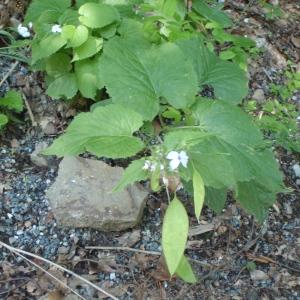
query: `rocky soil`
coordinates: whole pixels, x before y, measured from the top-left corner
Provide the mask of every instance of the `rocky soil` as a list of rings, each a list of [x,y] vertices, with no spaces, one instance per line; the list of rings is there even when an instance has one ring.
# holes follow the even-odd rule
[[[27,106],[18,123],[11,124],[1,136],[0,145],[0,241],[14,247],[39,255],[73,271],[120,299],[266,299],[300,299],[300,214],[299,155],[278,149],[277,156],[285,176],[285,182],[290,192],[278,195],[277,202],[270,211],[270,216],[264,224],[257,224],[254,219],[229,200],[222,214],[218,216],[208,209],[204,209],[200,224],[192,219],[187,252],[200,282],[192,286],[184,283],[176,278],[169,280],[163,263],[159,256],[162,220],[167,203],[164,193],[149,195],[142,219],[139,225],[124,231],[107,233],[90,228],[64,229],[60,228],[49,205],[46,193],[57,177],[59,160],[54,158],[46,159],[37,155],[35,150],[43,148],[62,132],[77,110],[85,110],[85,103],[80,107],[51,100],[46,96],[41,74],[31,73],[27,66],[19,63],[0,87],[0,96],[9,89],[21,90],[27,100]],[[238,22],[240,30],[263,44],[266,50],[250,64],[250,95],[257,101],[265,101],[269,93],[269,83],[282,83],[282,70],[290,59],[299,68],[300,52],[295,39],[299,33],[300,18],[291,17],[273,21],[265,20],[255,6],[248,5],[243,1],[229,1],[227,7]],[[105,299],[105,295],[80,280],[36,259],[31,259],[61,281],[60,284],[23,258],[2,247],[0,251],[0,299],[18,300],[23,299],[49,299],[80,299],[61,284],[65,283],[85,299]],[[14,62],[0,57],[0,80],[9,72]],[[284,1],[285,10],[291,16],[300,11],[297,1]],[[300,94],[295,92],[292,101],[300,103]],[[187,198],[185,203],[192,213],[192,208]]]

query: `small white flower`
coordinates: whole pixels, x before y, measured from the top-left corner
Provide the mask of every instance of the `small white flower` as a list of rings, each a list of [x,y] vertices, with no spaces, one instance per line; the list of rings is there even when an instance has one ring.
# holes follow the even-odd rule
[[[170,166],[171,170],[173,170],[177,169],[180,164],[180,163],[185,167],[187,167],[189,157],[188,159],[188,157],[186,152],[184,151],[176,152],[178,151],[172,151],[168,153],[167,158],[168,159],[170,160]]]
[[[61,26],[58,24],[54,24],[56,25],[53,25],[51,29],[52,33],[61,33],[62,31]]]
[[[167,178],[163,176],[162,179],[163,183],[167,188],[169,184],[169,182],[168,178]]]
[[[30,29],[33,27],[33,23],[31,22],[30,23],[29,21],[28,26]]]
[[[21,36],[25,38],[30,37],[30,33],[28,28],[24,26],[21,25],[23,24],[19,24],[17,28],[18,32]]]
[[[158,163],[151,163],[150,170],[152,172],[154,172],[156,170],[157,164]]]
[[[147,160],[146,160],[143,167],[143,170],[149,170],[151,166],[151,162]]]

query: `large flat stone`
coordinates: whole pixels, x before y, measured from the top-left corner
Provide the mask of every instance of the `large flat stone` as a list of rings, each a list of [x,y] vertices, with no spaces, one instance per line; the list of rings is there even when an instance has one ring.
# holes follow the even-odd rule
[[[59,226],[72,227],[89,227],[104,231],[118,231],[133,227],[140,221],[146,201],[147,193],[140,184],[135,184],[118,193],[111,193],[112,189],[118,182],[124,170],[119,167],[112,167],[100,161],[76,157],[66,157],[60,162],[58,174],[55,182],[46,193],[54,214]]]

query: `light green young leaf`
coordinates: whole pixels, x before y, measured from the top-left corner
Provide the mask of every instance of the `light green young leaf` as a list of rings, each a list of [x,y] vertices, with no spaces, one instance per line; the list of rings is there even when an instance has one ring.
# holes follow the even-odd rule
[[[77,155],[87,151],[99,157],[120,158],[124,158],[132,156],[143,149],[144,145],[141,140],[131,135],[143,125],[142,117],[134,111],[119,105],[114,104],[95,108],[92,112],[82,113],[78,115],[68,127],[65,134],[58,138],[54,142],[45,152],[45,154],[61,156],[70,155]]]
[[[186,257],[183,255],[179,264],[176,270],[176,275],[178,276],[186,282],[191,283],[196,283],[197,281],[197,279]]]
[[[160,183],[160,171],[161,171],[159,167],[157,166],[155,170],[151,173],[150,179],[150,183],[151,189],[153,192],[158,192],[160,189],[161,188]]]
[[[120,17],[117,10],[111,6],[109,5],[98,3],[86,3],[80,7],[78,13],[79,11],[80,16],[79,18],[80,22],[88,27],[93,28],[102,28],[106,26],[115,22],[119,21]]]
[[[50,83],[48,87],[47,91],[46,91],[49,96],[55,99],[59,99],[65,97],[69,99],[73,98],[76,94],[78,90],[76,79],[76,77],[74,73],[67,73],[55,79]]]
[[[202,209],[204,203],[205,195],[205,189],[203,180],[200,174],[194,168],[193,175],[193,181],[194,201],[194,208],[196,217],[199,223],[199,220]]]
[[[107,43],[104,49],[104,54],[101,66],[104,75],[103,80],[110,96],[111,96],[116,103],[121,103],[142,114],[145,120],[152,120],[158,112],[159,108],[159,98],[165,98],[167,102],[176,108],[184,108],[190,106],[194,101],[194,97],[197,91],[197,87],[196,76],[192,66],[186,59],[176,45],[168,43],[145,50],[144,47],[138,51],[132,40],[128,41],[120,38],[115,38]],[[123,80],[116,80],[116,73]]]
[[[46,71],[48,75],[53,77],[60,76],[70,71],[72,67],[71,64],[71,60],[69,56],[67,54],[63,53],[55,53],[47,59],[46,64]]]
[[[5,125],[8,123],[8,119],[6,115],[0,113],[0,129]]]
[[[163,251],[167,266],[171,276],[175,273],[180,263],[183,256],[187,240],[188,234],[188,229],[189,225],[187,213],[182,203],[175,197],[171,202],[166,211],[164,218],[162,232],[162,245]]]
[[[104,87],[98,75],[98,69],[99,59],[97,58],[92,58],[94,59],[89,59],[77,61],[75,63],[75,72],[77,83],[78,88],[81,93],[84,97],[94,99],[98,90]]]
[[[99,38],[95,38],[91,36],[87,39],[87,41],[77,48],[74,49],[73,54],[73,62],[76,61],[85,59],[90,57],[94,55],[100,51],[102,49],[103,45],[103,39]]]
[[[223,27],[225,28],[230,27],[233,25],[229,17],[223,12],[206,4],[204,0],[195,0],[197,1],[193,1],[192,9],[209,20],[217,23]]]
[[[220,53],[220,58],[223,60],[229,60],[235,57],[236,55],[236,53],[230,50],[226,50],[221,52]]]
[[[71,36],[69,41],[68,46],[75,48],[80,46],[87,41],[89,33],[87,27],[83,26],[84,25],[80,25],[76,28],[75,29],[73,35]]]
[[[4,97],[2,98],[0,98],[0,107],[3,107],[9,110],[12,110],[16,112],[21,112],[23,109],[23,101],[21,96],[19,92],[15,91],[8,91]]]
[[[126,169],[123,174],[122,177],[119,182],[113,190],[113,192],[118,192],[122,190],[131,184],[138,181],[145,180],[149,177],[149,175],[148,171],[143,169],[146,160],[143,158],[138,160],[134,160]]]
[[[199,37],[194,37],[191,39],[180,40],[176,42],[186,56],[191,59],[196,72],[198,76],[198,81],[201,86],[208,85],[214,87],[214,93],[217,98],[221,99],[233,104],[238,104],[248,94],[248,81],[245,73],[237,64],[222,60],[213,53],[209,51],[202,41]]]

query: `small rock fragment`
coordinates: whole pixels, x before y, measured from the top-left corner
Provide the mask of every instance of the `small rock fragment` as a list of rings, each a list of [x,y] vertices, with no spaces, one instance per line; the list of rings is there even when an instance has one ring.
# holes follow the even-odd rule
[[[253,94],[252,99],[255,100],[260,104],[264,102],[265,100],[265,95],[263,90],[261,89],[256,89]]]
[[[57,133],[57,129],[55,125],[54,126],[55,119],[51,117],[44,117],[44,118],[40,120],[39,124],[42,130],[45,135],[55,135]]]
[[[254,270],[250,272],[251,279],[254,281],[260,281],[269,279],[269,276],[264,272],[260,270]]]
[[[296,177],[300,177],[300,165],[298,164],[294,164],[296,165],[292,165],[294,166],[292,167],[294,171]]]
[[[36,144],[34,152],[30,155],[31,162],[37,166],[42,167],[46,167],[48,166],[48,162],[46,158],[46,157],[39,153],[41,152],[41,151],[46,149],[48,146],[49,145],[45,142],[41,142]]]
[[[291,39],[292,42],[296,48],[300,48],[300,37],[296,37],[292,36]]]

